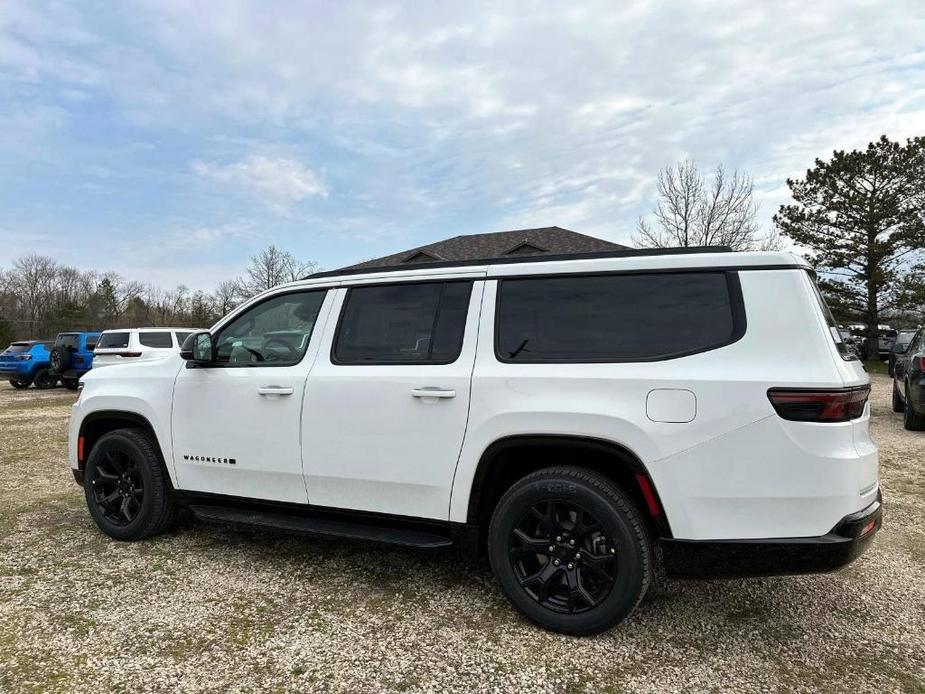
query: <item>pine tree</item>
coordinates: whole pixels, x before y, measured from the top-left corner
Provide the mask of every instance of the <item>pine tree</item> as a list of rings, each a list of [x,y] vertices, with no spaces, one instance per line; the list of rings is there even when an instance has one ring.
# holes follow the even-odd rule
[[[925,255],[925,137],[908,139],[905,145],[883,136],[864,150],[835,151],[830,161],[816,160],[814,168],[808,170],[804,179],[786,181],[796,204],[782,205],[773,220],[780,231],[810,253],[810,260],[820,274],[823,287],[848,314],[867,325],[867,358],[877,359],[878,325],[883,311],[897,308],[902,287]]]

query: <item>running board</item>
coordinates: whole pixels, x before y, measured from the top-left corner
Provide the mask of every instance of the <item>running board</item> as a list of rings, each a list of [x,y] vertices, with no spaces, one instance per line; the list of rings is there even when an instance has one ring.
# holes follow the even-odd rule
[[[452,540],[437,534],[310,517],[209,505],[189,505],[189,509],[196,518],[202,521],[269,529],[321,538],[337,538],[424,549],[438,549],[453,546]]]

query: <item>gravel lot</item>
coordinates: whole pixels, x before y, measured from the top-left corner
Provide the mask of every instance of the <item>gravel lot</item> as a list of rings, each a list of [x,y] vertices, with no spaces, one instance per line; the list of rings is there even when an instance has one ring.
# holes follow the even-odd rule
[[[20,391],[0,385],[0,675],[0,691],[211,691],[460,692],[872,691],[925,692],[925,433],[906,432],[889,407],[889,379],[874,375],[873,430],[881,449],[881,472],[886,504],[885,526],[869,552],[840,574],[727,582],[668,582],[650,594],[631,621],[605,635],[580,639],[545,633],[522,621],[499,595],[486,566],[474,566],[455,553],[415,554],[190,524],[145,543],[119,544],[101,535],[91,522],[65,461],[66,425],[73,393]]]

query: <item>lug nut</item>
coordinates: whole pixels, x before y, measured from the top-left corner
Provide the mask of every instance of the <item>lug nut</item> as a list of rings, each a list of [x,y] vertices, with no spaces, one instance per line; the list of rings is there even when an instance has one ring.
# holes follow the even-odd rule
[[[557,558],[553,560],[554,567],[555,566],[559,566],[561,562],[559,562],[561,561]]]
[[[550,545],[548,549],[549,552],[553,552],[555,551],[555,547],[554,545]]]
[[[570,563],[567,566],[568,570],[573,570],[574,568],[574,564]]]
[[[615,548],[611,548],[610,551],[611,554],[615,554],[616,552]]]
[[[569,545],[573,546],[575,545],[575,541],[574,539],[570,539],[569,541]]]
[[[575,559],[577,560],[581,558],[581,553],[579,552],[578,551],[575,555]]]
[[[559,542],[563,541],[562,540],[562,536],[560,535],[556,537],[556,541]]]

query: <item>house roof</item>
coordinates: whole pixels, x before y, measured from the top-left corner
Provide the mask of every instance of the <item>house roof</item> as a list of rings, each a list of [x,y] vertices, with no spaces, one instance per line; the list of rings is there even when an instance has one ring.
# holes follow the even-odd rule
[[[559,227],[526,229],[458,236],[343,268],[344,271],[366,268],[391,267],[432,262],[453,262],[490,259],[508,256],[548,255],[559,255],[577,253],[589,253],[624,250],[624,246]]]

